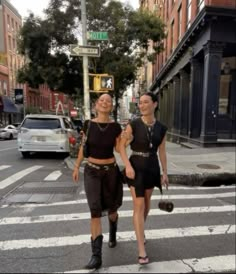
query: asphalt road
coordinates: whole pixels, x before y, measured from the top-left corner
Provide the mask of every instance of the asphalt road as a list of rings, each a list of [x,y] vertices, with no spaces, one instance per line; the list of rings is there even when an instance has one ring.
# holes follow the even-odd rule
[[[64,156],[50,155],[36,155],[28,159],[23,159],[16,149],[16,140],[0,142],[0,193],[2,197],[0,207],[0,273],[39,273],[64,272],[85,273],[83,266],[87,263],[91,253],[90,244],[89,220],[90,216],[83,187],[83,169],[81,169],[81,182],[75,186],[71,180],[71,171],[64,165]],[[132,202],[128,188],[124,185],[124,195],[123,204],[119,212],[118,245],[113,250],[107,246],[108,234],[108,226],[107,217],[102,218],[104,239],[103,250],[103,268],[100,269],[99,273],[169,273],[214,272],[234,272],[235,268],[235,185],[216,187],[190,187],[173,184],[163,198],[168,198],[174,202],[175,207],[173,213],[167,213],[158,209],[160,194],[157,188],[154,192],[150,214],[146,226],[145,232],[147,240],[146,248],[150,259],[150,264],[141,268],[137,263],[137,246],[132,221]],[[28,174],[21,173],[28,169]]]

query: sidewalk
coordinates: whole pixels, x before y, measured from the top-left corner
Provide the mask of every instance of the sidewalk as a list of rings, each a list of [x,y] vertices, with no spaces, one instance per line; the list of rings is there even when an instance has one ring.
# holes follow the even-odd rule
[[[227,181],[236,182],[236,147],[223,147],[205,148],[199,147],[187,148],[175,143],[167,142],[166,144],[168,171],[169,178],[171,183],[190,185],[214,184],[218,181]],[[69,157],[64,160],[70,169],[73,169],[75,160]],[[117,162],[122,169],[123,166],[122,161],[118,153],[115,153],[115,155]],[[128,154],[130,155],[131,152],[128,146]]]

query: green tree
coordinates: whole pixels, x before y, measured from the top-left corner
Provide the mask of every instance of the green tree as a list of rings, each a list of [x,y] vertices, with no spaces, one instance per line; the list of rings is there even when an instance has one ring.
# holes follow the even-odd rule
[[[38,18],[31,14],[27,19],[21,31],[19,39],[19,47],[20,53],[26,56],[26,65],[19,71],[18,78],[20,82],[28,82],[33,88],[44,82],[48,84],[51,89],[56,89],[69,94],[82,94],[83,89],[82,72],[82,59],[79,57],[70,57],[69,52],[69,45],[78,43],[78,38],[81,33],[81,21],[80,0],[52,0],[45,12],[45,19]],[[137,70],[142,64],[144,56],[147,56],[150,61],[154,61],[156,54],[162,50],[162,41],[165,36],[165,30],[164,25],[156,15],[147,11],[133,10],[130,6],[125,5],[118,1],[96,0],[91,1],[87,0],[87,31],[108,31],[109,41],[105,41],[99,42],[101,49],[101,58],[89,58],[89,73],[106,73],[114,75],[115,83],[115,88],[114,93],[116,104],[114,114],[116,118],[119,99],[128,86],[133,83],[136,77]],[[151,39],[154,42],[153,53],[148,55],[147,49]],[[88,42],[92,45],[98,44],[98,42],[90,41]],[[92,100],[97,94],[92,94]]]

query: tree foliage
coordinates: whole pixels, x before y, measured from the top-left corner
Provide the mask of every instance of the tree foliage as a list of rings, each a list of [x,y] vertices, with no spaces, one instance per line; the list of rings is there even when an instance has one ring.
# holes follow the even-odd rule
[[[36,87],[40,84],[45,83],[53,90],[58,90],[70,94],[78,94],[83,95],[82,66],[82,61],[81,57],[71,57],[69,53],[69,44],[78,44],[78,40],[81,35],[81,21],[80,0],[51,0],[48,7],[45,11],[45,19],[36,17],[32,14],[27,18],[21,30],[18,43],[19,52],[26,57],[25,66],[19,71],[18,76],[19,82],[28,82],[30,86]],[[87,31],[108,31],[109,41],[103,41],[99,42],[101,49],[101,58],[89,58],[89,73],[106,73],[114,75],[115,83],[115,87],[114,94],[118,108],[118,100],[129,85],[133,83],[136,77],[137,70],[142,64],[143,58],[147,53],[148,46],[151,39],[154,43],[153,52],[148,56],[149,60],[154,60],[157,53],[162,50],[162,41],[165,36],[164,25],[156,15],[146,11],[137,10],[135,11],[129,6],[114,0],[109,1],[105,0],[87,0]],[[97,41],[88,41],[92,45],[98,45]]]

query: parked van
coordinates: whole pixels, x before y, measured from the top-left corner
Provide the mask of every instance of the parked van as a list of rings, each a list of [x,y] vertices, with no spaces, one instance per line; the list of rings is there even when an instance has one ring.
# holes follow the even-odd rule
[[[65,116],[54,115],[38,114],[30,114],[25,117],[19,129],[17,141],[18,145],[18,150],[22,153],[23,157],[28,157],[31,152],[58,152],[69,153],[70,151],[69,138],[72,137],[78,138],[78,133],[71,121],[69,117]]]

